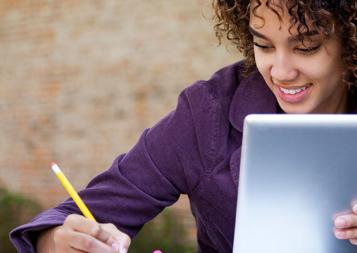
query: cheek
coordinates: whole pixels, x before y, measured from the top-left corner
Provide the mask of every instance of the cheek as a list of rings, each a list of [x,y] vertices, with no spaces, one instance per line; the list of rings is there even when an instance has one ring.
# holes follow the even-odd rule
[[[325,79],[328,74],[328,73],[325,68],[323,68],[317,64],[308,64],[310,65],[305,64],[305,66],[302,66],[301,71],[301,72],[308,80],[305,81],[318,82]]]
[[[315,82],[313,81],[320,83],[332,82],[336,81],[341,78],[341,73],[342,71],[339,65],[332,61],[324,60],[326,61],[321,61],[309,64],[304,63],[306,64],[301,65],[301,71],[304,75],[307,78],[311,80],[309,81]],[[324,64],[320,63],[324,62]]]
[[[255,60],[256,65],[258,70],[262,76],[263,76],[266,81],[270,79],[270,68],[271,64],[269,61],[268,57],[265,55],[265,58],[260,52],[259,54],[258,50],[254,50]]]
[[[337,44],[330,42],[333,44],[326,45],[327,48],[323,48],[316,56],[304,62],[300,62],[300,66],[303,70],[305,75],[310,79],[322,82],[329,82],[327,83],[335,82],[340,79],[343,71],[342,62],[340,51]]]

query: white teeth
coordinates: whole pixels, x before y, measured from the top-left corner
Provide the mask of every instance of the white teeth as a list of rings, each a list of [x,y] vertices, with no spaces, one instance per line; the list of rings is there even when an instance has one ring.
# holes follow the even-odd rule
[[[287,89],[280,87],[279,88],[283,93],[293,95],[298,93],[306,89],[306,86],[301,88],[295,89]]]

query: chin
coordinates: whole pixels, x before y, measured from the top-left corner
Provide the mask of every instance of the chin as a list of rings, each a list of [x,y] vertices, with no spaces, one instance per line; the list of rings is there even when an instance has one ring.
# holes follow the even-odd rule
[[[313,110],[310,108],[309,108],[306,106],[295,104],[297,105],[291,105],[281,104],[279,103],[280,106],[283,111],[288,114],[306,114],[313,113]]]

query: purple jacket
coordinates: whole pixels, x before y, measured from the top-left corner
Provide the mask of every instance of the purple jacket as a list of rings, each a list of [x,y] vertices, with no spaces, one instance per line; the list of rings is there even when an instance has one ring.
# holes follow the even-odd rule
[[[196,220],[199,252],[232,252],[236,206],[243,123],[244,117],[251,113],[279,113],[279,108],[275,98],[259,73],[255,71],[246,78],[242,77],[242,61],[215,72],[210,80],[197,82],[185,89],[180,95],[176,109],[161,120],[153,127],[144,131],[138,142],[128,153],[118,156],[108,170],[95,177],[80,194],[83,199],[99,222],[115,224],[120,230],[133,237],[146,222],[153,218],[165,207],[173,204],[182,193],[189,196],[192,212]],[[51,226],[62,224],[67,215],[73,213],[80,213],[73,201],[68,200],[55,208],[46,211],[35,217],[32,221],[13,230],[9,236],[19,252],[35,252],[34,247],[38,232]],[[353,111],[357,109],[354,102]]]

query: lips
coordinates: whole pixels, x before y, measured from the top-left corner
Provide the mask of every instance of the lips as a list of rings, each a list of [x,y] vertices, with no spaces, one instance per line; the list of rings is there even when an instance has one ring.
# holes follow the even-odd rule
[[[296,86],[294,85],[288,86],[290,85],[276,85],[278,88],[278,94],[280,98],[284,101],[288,103],[298,103],[304,101],[310,92],[312,85],[313,84],[309,83],[305,85]]]
[[[287,87],[285,88],[278,85],[279,88],[281,92],[284,92],[282,93],[286,94],[294,95],[301,92],[305,90],[310,86],[313,84],[308,84],[304,86],[294,87]]]

